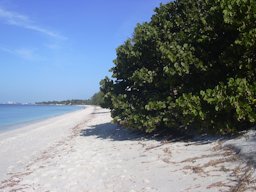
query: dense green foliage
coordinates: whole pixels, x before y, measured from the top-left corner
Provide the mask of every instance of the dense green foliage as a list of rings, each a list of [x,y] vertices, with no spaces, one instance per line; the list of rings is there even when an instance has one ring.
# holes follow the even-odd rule
[[[168,129],[172,131],[183,131],[217,133],[232,133],[255,125],[256,117],[256,27],[256,0],[177,0],[155,9],[155,13],[149,22],[138,24],[132,37],[117,49],[117,57],[114,62],[115,66],[111,70],[113,74],[112,79],[106,78],[101,82],[101,89],[104,94],[104,106],[111,109],[114,121],[123,125],[148,132],[158,129]]]
[[[102,105],[103,101],[103,96],[104,96],[102,92],[100,91],[96,93],[90,98],[89,103],[91,105]]]

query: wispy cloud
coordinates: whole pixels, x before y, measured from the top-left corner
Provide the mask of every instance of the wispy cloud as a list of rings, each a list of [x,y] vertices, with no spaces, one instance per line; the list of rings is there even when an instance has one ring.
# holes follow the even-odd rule
[[[25,59],[29,60],[33,60],[37,57],[36,56],[33,50],[25,48],[23,48],[15,50],[16,54]]]
[[[51,50],[57,50],[61,48],[61,45],[57,43],[47,43],[49,44],[45,44],[44,46]]]
[[[7,24],[16,26],[24,28],[52,37],[58,39],[65,40],[68,38],[66,37],[61,35],[53,31],[52,31],[40,26],[37,24],[30,18],[28,16],[6,10],[0,7],[0,19],[4,21]]]
[[[4,47],[0,47],[0,50],[7,53],[11,54],[15,54],[13,53],[15,52],[9,49]]]
[[[0,47],[0,51],[5,52],[9,54],[17,56],[22,58],[26,60],[34,60],[38,58],[38,57],[35,52],[34,50],[26,48],[12,49],[7,48],[3,47]]]

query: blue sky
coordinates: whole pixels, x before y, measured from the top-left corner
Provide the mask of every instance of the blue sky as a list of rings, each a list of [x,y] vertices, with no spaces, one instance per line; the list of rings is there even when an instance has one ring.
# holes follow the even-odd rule
[[[168,2],[170,0],[96,0],[90,1],[78,0],[74,1],[68,0],[43,0],[39,1],[31,0],[0,0],[0,27],[1,31],[0,40],[0,102],[14,101],[21,102],[31,102],[51,100],[80,99],[87,99],[99,90],[99,81],[106,76],[110,76],[109,70],[113,65],[112,61],[115,59],[115,49],[129,37],[131,37],[133,30],[137,23],[148,21],[153,13],[154,8],[160,4]]]

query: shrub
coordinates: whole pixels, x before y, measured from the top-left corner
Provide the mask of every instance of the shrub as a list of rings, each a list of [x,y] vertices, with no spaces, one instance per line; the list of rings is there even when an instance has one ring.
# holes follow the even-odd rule
[[[168,129],[172,131],[185,131],[215,133],[233,133],[254,125],[256,120],[256,83],[255,79],[256,49],[256,4],[254,0],[210,0],[177,0],[155,9],[155,14],[148,23],[138,24],[132,37],[117,49],[117,57],[114,62],[115,66],[111,69],[113,79],[105,78],[101,83],[101,90],[104,94],[104,105],[111,109],[114,121],[129,127],[149,132],[159,129]]]

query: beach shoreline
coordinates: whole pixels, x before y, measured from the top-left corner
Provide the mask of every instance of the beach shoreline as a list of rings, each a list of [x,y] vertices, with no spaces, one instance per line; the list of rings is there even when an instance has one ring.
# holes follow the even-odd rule
[[[26,160],[29,160],[41,152],[47,146],[49,146],[63,137],[68,136],[72,130],[72,128],[83,121],[84,119],[83,115],[87,116],[90,112],[91,114],[92,106],[87,109],[81,109],[52,117],[47,118],[43,120],[39,120],[35,122],[32,122],[14,129],[6,131],[0,133],[0,152],[1,156],[0,171],[0,179],[1,181],[6,175],[12,163],[15,166],[20,167],[23,166],[18,164],[22,162],[18,159],[24,159],[24,165]],[[12,156],[9,158],[9,154]]]
[[[223,147],[223,141],[217,140],[210,141],[206,140],[176,141],[169,141],[150,139],[113,124],[109,110],[94,106],[88,106],[87,108],[67,114],[52,118],[12,131],[0,135],[0,191],[6,192],[11,191],[41,192],[50,191],[60,192],[64,191],[73,192],[87,191],[94,192],[102,191],[111,192],[170,192],[178,192],[182,191],[187,192],[208,191],[212,192],[219,191],[229,191],[234,188],[243,189],[243,191],[253,191],[255,186],[254,180],[255,170],[242,160],[238,156],[233,150]]]
[[[89,105],[77,105],[73,107],[78,107],[80,108],[69,110],[71,111],[60,112],[56,114],[46,114],[43,116],[36,116],[31,119],[26,119],[19,122],[11,123],[5,124],[7,125],[1,125],[0,123],[0,134],[6,132],[21,128],[43,121],[45,121],[45,120],[60,116],[71,113],[76,111],[81,110],[88,106]],[[28,105],[31,106],[56,106],[54,105]],[[27,106],[25,105],[20,105],[23,106]]]
[[[32,120],[21,123],[20,123],[13,125],[8,125],[3,127],[0,131],[0,137],[6,134],[7,135],[8,135],[13,132],[15,134],[19,132],[18,130],[20,129],[21,132],[28,129],[29,131],[31,128],[32,127],[40,127],[41,124],[44,124],[44,122],[53,121],[60,118],[64,118],[68,115],[85,109],[86,106],[80,106],[85,108],[77,109],[73,111],[66,112],[62,114],[53,115],[48,117],[43,117],[36,120]]]

